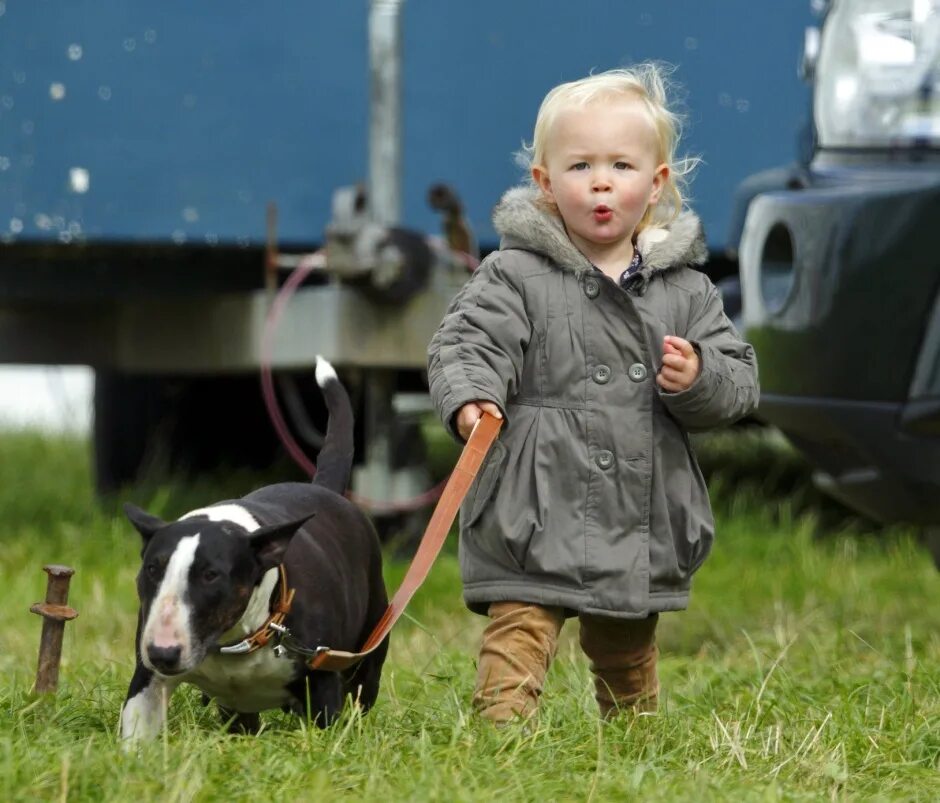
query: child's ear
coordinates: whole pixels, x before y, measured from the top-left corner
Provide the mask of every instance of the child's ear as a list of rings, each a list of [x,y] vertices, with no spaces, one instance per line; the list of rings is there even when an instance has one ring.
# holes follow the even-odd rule
[[[650,197],[649,204],[656,204],[659,200],[670,174],[670,169],[664,162],[656,168],[653,179],[653,190]]]
[[[549,201],[554,202],[550,178],[547,169],[541,165],[532,165],[531,169],[531,173],[534,183],[538,186]]]

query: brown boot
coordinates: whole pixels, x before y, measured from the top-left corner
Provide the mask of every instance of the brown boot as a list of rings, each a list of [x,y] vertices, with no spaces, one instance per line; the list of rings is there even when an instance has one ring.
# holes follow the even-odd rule
[[[563,609],[516,602],[496,602],[489,605],[488,614],[491,620],[484,632],[479,656],[477,681],[472,703],[482,717],[495,723],[505,723],[517,717],[529,717],[535,712],[549,665],[555,654],[558,636],[564,622]]]
[[[657,613],[645,619],[627,620],[581,614],[580,619],[580,645],[591,661],[591,670],[595,676],[595,695],[602,717],[610,718],[626,708],[643,713],[657,710],[659,687],[657,672],[658,649],[655,642],[655,630],[658,619]]]

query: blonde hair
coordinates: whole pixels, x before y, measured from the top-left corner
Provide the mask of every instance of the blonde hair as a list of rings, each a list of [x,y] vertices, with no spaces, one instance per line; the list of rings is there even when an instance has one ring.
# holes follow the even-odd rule
[[[548,136],[559,112],[564,108],[575,105],[583,106],[600,99],[624,97],[639,100],[649,113],[659,144],[658,161],[669,166],[669,174],[658,203],[649,207],[637,227],[635,234],[652,225],[666,225],[676,218],[685,204],[690,175],[700,160],[695,157],[678,157],[676,153],[682,129],[682,116],[670,108],[668,96],[671,90],[668,77],[673,68],[654,62],[645,62],[630,68],[614,69],[556,86],[545,96],[538,111],[531,145],[523,144],[523,149],[517,156],[517,161],[530,172],[532,165],[545,165]],[[542,197],[542,201],[554,214],[558,213],[554,204]]]

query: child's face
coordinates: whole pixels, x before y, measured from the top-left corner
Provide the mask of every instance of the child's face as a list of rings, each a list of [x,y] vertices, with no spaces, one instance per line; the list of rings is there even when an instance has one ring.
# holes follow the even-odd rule
[[[572,106],[560,110],[548,135],[545,164],[533,166],[533,177],[547,198],[556,204],[571,239],[586,256],[617,253],[622,249],[627,256],[632,252],[632,239],[636,228],[650,204],[657,202],[668,174],[668,167],[658,161],[658,141],[652,121],[640,102],[632,99],[598,99],[584,106]]]

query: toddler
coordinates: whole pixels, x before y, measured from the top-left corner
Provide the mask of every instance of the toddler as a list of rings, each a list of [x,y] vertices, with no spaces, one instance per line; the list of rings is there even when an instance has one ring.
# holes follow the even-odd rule
[[[473,703],[482,716],[498,724],[534,713],[565,618],[578,617],[581,647],[589,658],[601,714],[607,717],[622,709],[655,710],[659,691],[655,631],[659,612],[686,608],[691,578],[710,552],[714,528],[708,495],[686,433],[730,423],[754,410],[759,396],[755,355],[724,314],[717,288],[693,266],[704,263],[708,254],[698,218],[684,207],[682,186],[691,161],[677,159],[678,121],[667,105],[664,78],[656,64],[606,72],[555,87],[540,105],[530,149],[531,183],[507,191],[493,213],[501,249],[487,257],[451,304],[429,347],[430,395],[450,432],[464,440],[484,410],[506,421],[461,509],[459,552],[466,604],[490,619],[483,636]]]

